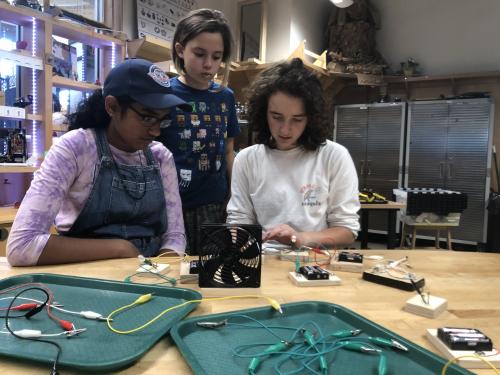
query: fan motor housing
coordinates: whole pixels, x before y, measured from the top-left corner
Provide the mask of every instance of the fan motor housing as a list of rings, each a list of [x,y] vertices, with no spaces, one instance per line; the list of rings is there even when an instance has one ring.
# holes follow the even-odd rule
[[[261,255],[262,233],[262,226],[253,224],[202,224],[200,227],[198,252],[199,256],[199,286],[205,288],[259,288],[261,280],[261,270],[262,260]]]

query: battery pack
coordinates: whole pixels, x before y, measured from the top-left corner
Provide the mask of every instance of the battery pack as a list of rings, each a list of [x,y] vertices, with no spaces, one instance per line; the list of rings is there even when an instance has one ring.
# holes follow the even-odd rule
[[[449,348],[453,350],[476,351],[491,351],[493,347],[492,340],[477,329],[468,328],[442,327],[444,328],[438,328],[437,333],[439,339],[446,344]]]
[[[329,279],[330,273],[326,270],[325,270],[318,266],[303,266],[299,268],[300,275],[301,274],[305,276],[307,280],[322,280]]]

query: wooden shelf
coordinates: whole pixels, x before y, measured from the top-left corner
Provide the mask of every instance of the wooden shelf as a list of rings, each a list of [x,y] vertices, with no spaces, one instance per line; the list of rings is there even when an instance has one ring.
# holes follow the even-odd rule
[[[114,37],[103,34],[97,33],[93,27],[61,19],[52,18],[53,34],[65,38],[98,48],[110,47],[114,44],[120,46],[124,46],[125,42]]]
[[[0,173],[32,173],[36,171],[39,167],[26,166],[22,165],[17,166],[14,162],[12,165],[6,165],[6,163],[0,163]]]
[[[19,52],[2,50],[0,48],[0,59],[5,59],[19,66],[36,69],[39,70],[43,70],[43,61],[41,58],[27,54]]]
[[[19,6],[21,7],[16,7],[8,4],[4,2],[0,2],[0,12],[2,21],[4,21],[16,24],[24,25],[28,24],[31,25],[34,17],[38,20],[45,21],[48,16],[40,12],[27,7]]]
[[[135,39],[127,42],[127,49],[130,57],[134,57],[146,59],[155,62],[165,61],[171,59],[171,48],[170,43],[164,40],[150,36],[146,36],[143,38]]]
[[[43,116],[39,114],[26,114],[26,120],[35,121],[43,121]]]
[[[500,77],[500,71],[486,71],[484,72],[465,73],[459,74],[442,75],[430,76],[426,75],[420,76],[413,76],[409,77],[399,76],[388,76],[384,77],[384,80],[389,83],[421,82],[443,80],[448,80],[471,79],[493,77]]]
[[[81,91],[94,91],[102,88],[101,86],[85,82],[77,81],[67,78],[59,76],[52,76],[52,82],[53,86],[58,87]]]

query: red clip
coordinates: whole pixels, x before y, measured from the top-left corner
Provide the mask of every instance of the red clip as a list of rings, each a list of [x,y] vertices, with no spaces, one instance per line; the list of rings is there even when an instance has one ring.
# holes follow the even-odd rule
[[[12,307],[11,310],[19,311],[30,310],[37,308],[39,305],[35,303],[24,303],[26,304],[22,304]]]

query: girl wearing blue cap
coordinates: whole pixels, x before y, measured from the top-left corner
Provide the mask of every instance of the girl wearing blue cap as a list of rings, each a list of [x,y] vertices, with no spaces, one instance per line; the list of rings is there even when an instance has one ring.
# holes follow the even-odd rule
[[[188,242],[188,251],[191,255],[197,252],[197,229],[203,222],[218,223],[225,221],[225,203],[229,195],[230,176],[234,158],[233,145],[233,138],[239,131],[235,108],[234,94],[230,89],[214,83],[213,79],[223,62],[228,63],[231,53],[231,33],[227,22],[221,12],[208,9],[199,9],[190,13],[178,23],[172,42],[172,58],[180,76],[172,79],[171,83],[174,93],[192,106],[192,113],[180,110],[172,114],[171,122],[163,128],[159,139],[173,152],[178,173],[180,194],[182,199],[185,225]]]
[[[176,106],[189,110],[190,106],[173,94],[168,76],[150,61],[135,59],[126,61],[112,69],[105,81],[103,88],[81,103],[76,113],[72,115],[70,131],[64,135],[51,147],[40,168],[36,173],[16,216],[7,244],[7,257],[10,264],[17,266],[64,263],[112,258],[134,257],[139,254],[151,256],[168,249],[182,254],[185,249],[185,237],[176,171],[172,154],[161,143],[153,141],[160,133],[160,124]],[[60,235],[49,234],[49,229],[54,222]]]

